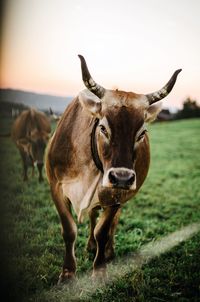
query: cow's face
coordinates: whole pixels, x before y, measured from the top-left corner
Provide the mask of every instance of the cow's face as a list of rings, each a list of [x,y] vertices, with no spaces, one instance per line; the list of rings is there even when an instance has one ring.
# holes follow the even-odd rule
[[[144,137],[145,129],[144,120],[140,112],[137,112],[131,108],[121,107],[119,108],[114,108],[106,111],[105,116],[99,121],[99,125],[97,131],[97,145],[100,157],[103,164],[104,172],[103,183],[101,184],[105,187],[110,187],[126,189],[136,189],[136,174],[134,169],[134,165],[136,158],[136,147],[142,137]]]
[[[146,135],[146,123],[154,119],[160,110],[160,105],[149,105],[145,96],[139,95],[132,93],[128,93],[121,91],[107,91],[101,101],[95,96],[86,90],[79,94],[79,98],[84,108],[92,115],[98,118],[99,120],[98,126],[96,132],[96,142],[99,156],[103,166],[104,175],[103,176],[102,186],[106,188],[130,190],[136,190],[137,176],[135,170],[135,163],[137,156],[138,146],[143,143]]]
[[[31,155],[35,163],[36,161],[38,165],[43,164],[44,153],[45,151],[46,145],[48,140],[48,136],[46,133],[41,131],[33,130],[31,133],[30,137],[31,141]]]
[[[33,162],[38,164],[39,165],[43,165],[43,161],[44,155],[45,150],[48,139],[48,135],[46,133],[39,131],[35,129],[36,130],[31,131],[30,135],[28,137],[18,140],[18,144],[19,148],[23,149],[24,152],[31,158]]]

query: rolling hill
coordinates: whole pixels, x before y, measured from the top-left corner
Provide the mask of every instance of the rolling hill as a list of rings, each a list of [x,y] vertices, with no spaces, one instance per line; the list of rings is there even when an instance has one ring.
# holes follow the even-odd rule
[[[9,89],[0,89],[0,100],[4,102],[15,103],[23,104],[27,106],[36,108],[40,110],[49,110],[49,106],[50,107],[52,108],[54,112],[61,113],[63,112],[73,97],[71,96],[63,97],[36,93],[19,90]]]

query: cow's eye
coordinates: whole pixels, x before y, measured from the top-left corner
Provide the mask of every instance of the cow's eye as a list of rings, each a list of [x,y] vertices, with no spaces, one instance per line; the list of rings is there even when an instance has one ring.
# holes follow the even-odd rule
[[[105,136],[108,136],[108,133],[105,127],[106,126],[100,125],[99,124],[100,130]]]
[[[140,141],[144,136],[147,131],[146,129],[144,130],[143,130],[141,134],[138,136],[137,141]]]

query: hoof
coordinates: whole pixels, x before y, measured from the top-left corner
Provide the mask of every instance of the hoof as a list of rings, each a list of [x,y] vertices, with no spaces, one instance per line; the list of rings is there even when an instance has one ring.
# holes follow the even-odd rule
[[[57,284],[57,285],[66,284],[73,282],[75,279],[75,273],[73,272],[71,272],[66,269],[60,274]]]
[[[107,278],[106,268],[100,268],[102,269],[94,270],[93,271],[92,276],[92,280],[95,282],[104,282],[108,279]]]

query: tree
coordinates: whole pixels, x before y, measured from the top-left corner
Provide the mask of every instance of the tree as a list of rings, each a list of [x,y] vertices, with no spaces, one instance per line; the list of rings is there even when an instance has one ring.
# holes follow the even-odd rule
[[[198,105],[196,100],[192,100],[189,96],[183,103],[183,109],[177,112],[176,118],[181,119],[187,118],[191,118],[200,117],[200,106]]]

